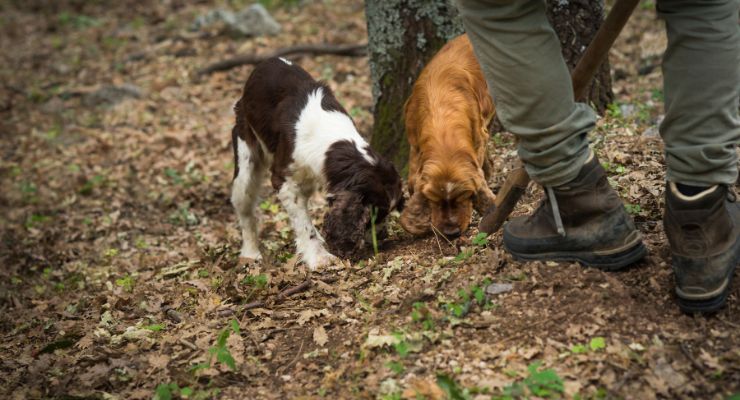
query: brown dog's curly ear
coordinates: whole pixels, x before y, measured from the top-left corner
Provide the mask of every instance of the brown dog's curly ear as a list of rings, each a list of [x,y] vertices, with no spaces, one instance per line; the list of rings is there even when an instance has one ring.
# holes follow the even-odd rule
[[[404,230],[413,235],[419,236],[427,234],[431,232],[431,211],[429,202],[422,194],[420,190],[417,190],[405,204],[404,209],[400,218],[400,223]]]
[[[347,191],[341,191],[331,199],[331,209],[325,214],[322,230],[322,234],[331,253],[341,258],[347,258],[351,259],[361,254],[365,244],[365,235],[366,227],[370,220],[370,208],[362,204],[362,198],[358,193]]]

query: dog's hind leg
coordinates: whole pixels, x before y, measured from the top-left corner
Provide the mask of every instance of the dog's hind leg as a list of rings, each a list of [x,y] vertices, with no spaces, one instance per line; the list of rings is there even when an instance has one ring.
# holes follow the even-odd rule
[[[290,219],[294,231],[297,250],[303,260],[310,269],[314,270],[319,267],[331,263],[335,258],[325,248],[321,237],[312,222],[308,210],[308,201],[311,191],[306,190],[306,186],[298,185],[292,177],[287,177],[279,189],[278,196]]]
[[[260,190],[265,177],[266,170],[263,158],[259,149],[250,148],[245,141],[236,134],[236,126],[232,137],[234,141],[235,163],[235,175],[232,187],[231,201],[237,213],[242,235],[242,245],[240,253],[240,257],[255,259],[260,259],[261,255],[258,246],[258,229],[259,221],[255,211],[260,198]]]

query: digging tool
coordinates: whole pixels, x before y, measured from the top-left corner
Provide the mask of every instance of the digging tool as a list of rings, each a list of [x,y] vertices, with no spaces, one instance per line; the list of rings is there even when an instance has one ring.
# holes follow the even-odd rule
[[[592,79],[597,69],[605,59],[611,47],[640,0],[617,0],[608,15],[572,72],[572,81],[575,100],[583,99],[588,84]],[[511,213],[527,188],[530,178],[523,166],[518,166],[509,174],[494,203],[486,212],[479,225],[479,230],[490,235],[500,228]]]

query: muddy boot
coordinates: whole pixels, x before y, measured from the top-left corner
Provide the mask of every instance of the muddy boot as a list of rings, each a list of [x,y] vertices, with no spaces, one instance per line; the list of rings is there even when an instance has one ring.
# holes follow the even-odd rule
[[[679,306],[684,312],[709,312],[716,311],[724,305],[730,289],[730,284],[734,271],[740,260],[740,204],[734,191],[723,185],[718,185],[694,195],[684,195],[674,182],[670,182],[666,191],[666,208],[664,216],[664,228],[670,244]]]
[[[546,197],[537,209],[530,216],[515,218],[505,225],[503,240],[505,248],[517,259],[532,260],[576,261],[585,265],[607,270],[617,270],[637,261],[645,256],[646,250],[632,220],[627,214],[621,201],[617,194],[608,184],[606,173],[594,155],[582,167],[577,177],[566,185],[554,188],[546,187]]]

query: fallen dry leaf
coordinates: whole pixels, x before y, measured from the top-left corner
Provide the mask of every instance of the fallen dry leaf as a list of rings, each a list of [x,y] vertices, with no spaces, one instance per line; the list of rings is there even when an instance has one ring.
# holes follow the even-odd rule
[[[328,340],[328,336],[323,326],[317,326],[313,331],[313,339],[316,344],[321,347],[322,347],[326,344]]]

